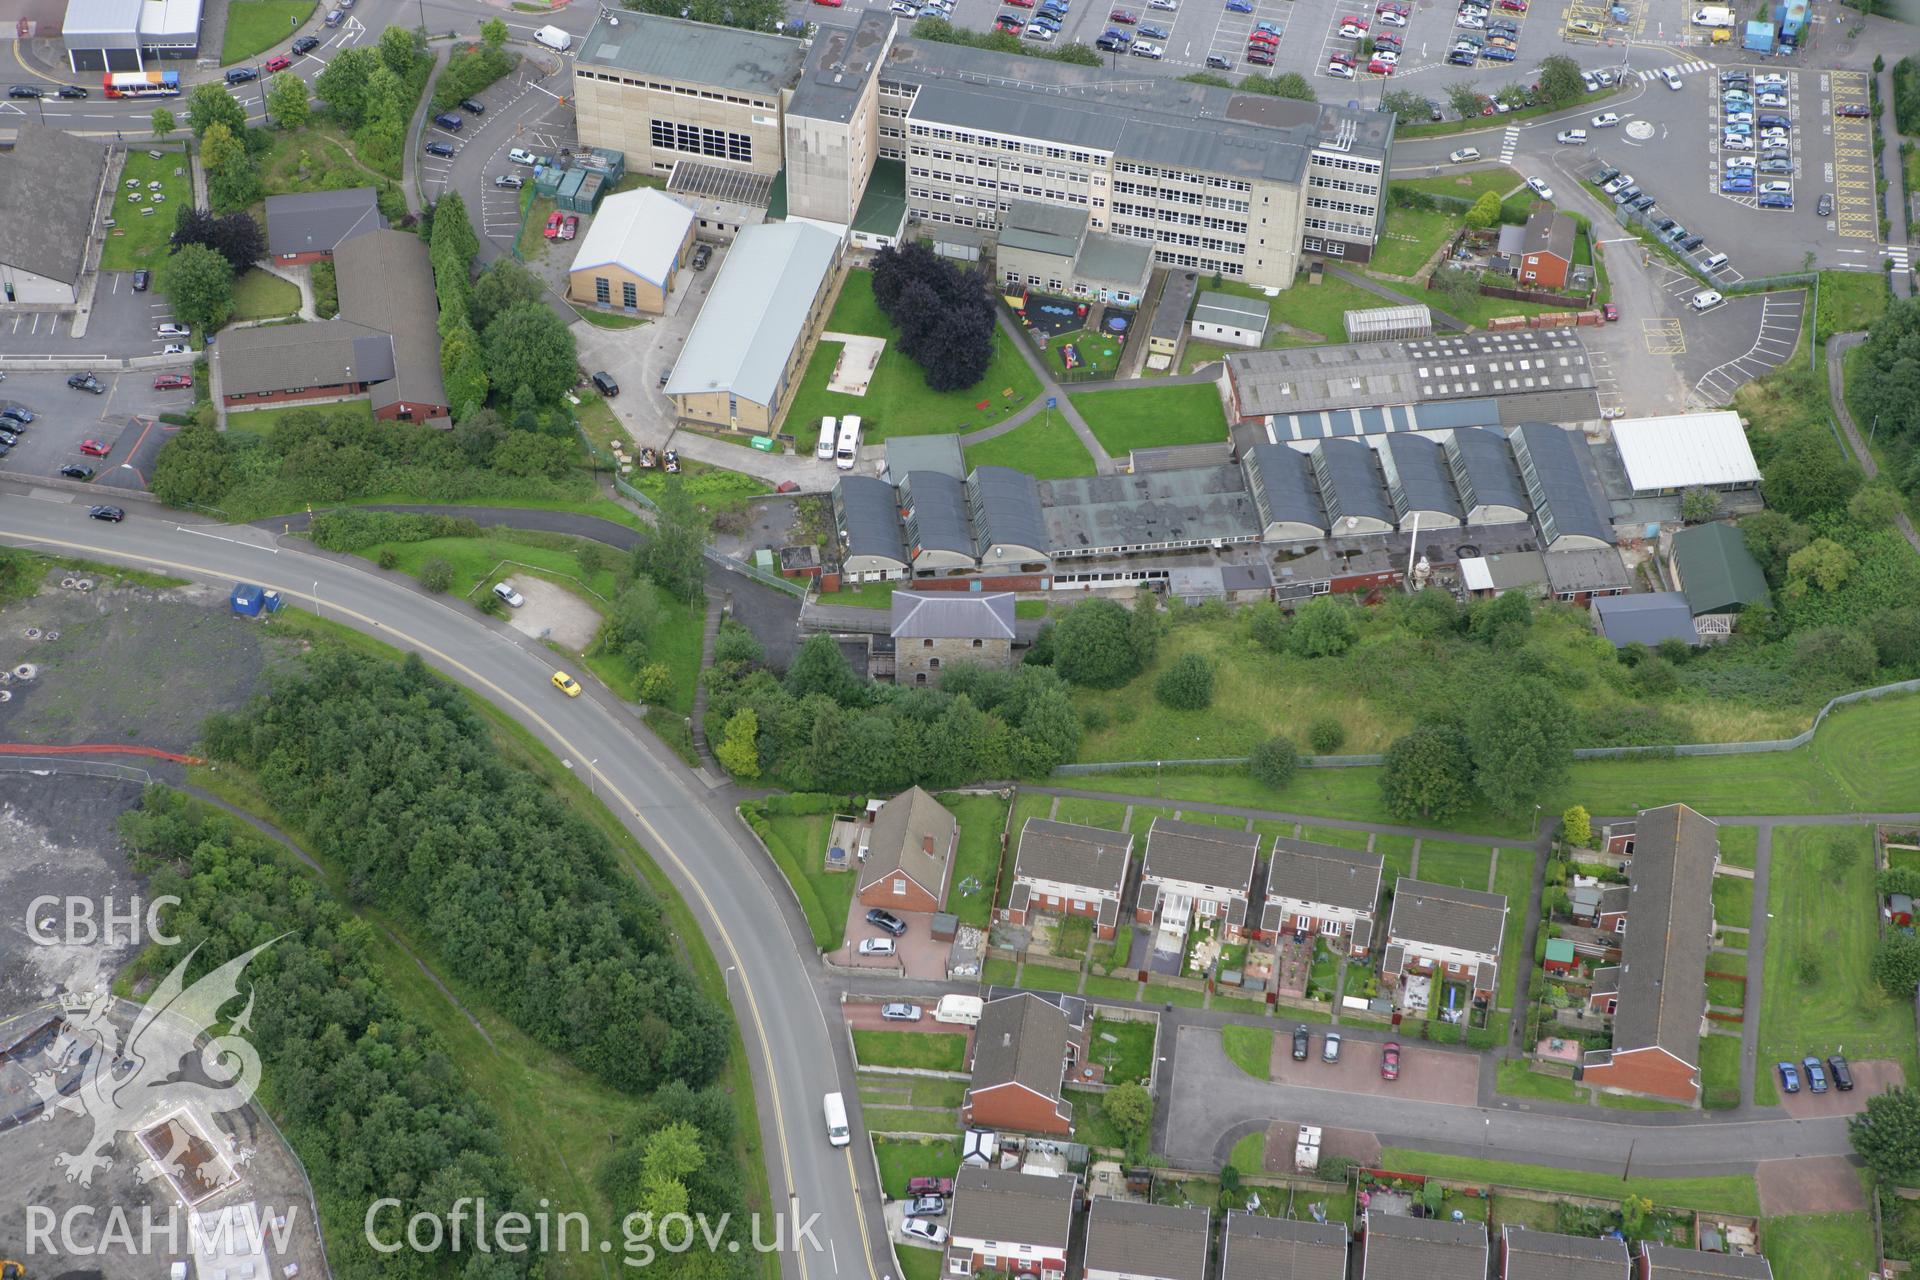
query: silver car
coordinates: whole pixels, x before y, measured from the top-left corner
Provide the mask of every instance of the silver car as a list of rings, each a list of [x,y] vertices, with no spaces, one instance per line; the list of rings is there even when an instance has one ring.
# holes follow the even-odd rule
[[[919,1021],[922,1015],[922,1010],[919,1006],[906,1002],[889,1002],[882,1005],[881,1015],[883,1019],[892,1021],[915,1022]]]

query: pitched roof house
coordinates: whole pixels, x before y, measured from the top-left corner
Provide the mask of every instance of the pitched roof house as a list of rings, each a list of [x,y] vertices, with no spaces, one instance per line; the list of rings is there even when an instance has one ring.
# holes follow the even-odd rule
[[[1013,924],[1025,924],[1029,913],[1057,912],[1092,917],[1100,938],[1113,938],[1133,847],[1133,836],[1093,827],[1029,817],[1023,824],[1018,838],[1008,916]]]
[[[1244,926],[1259,840],[1258,834],[1156,817],[1150,827],[1143,860],[1141,889],[1136,905],[1136,923],[1149,924],[1158,919],[1162,932],[1185,934],[1195,915],[1207,920],[1220,919],[1228,937],[1236,936]]]
[[[1277,1218],[1255,1213],[1228,1211],[1220,1257],[1220,1280],[1346,1280],[1349,1242],[1344,1224]]]
[[[989,1271],[1049,1280],[1063,1280],[1078,1184],[1076,1176],[1042,1177],[1009,1170],[963,1167],[957,1174],[944,1276],[965,1277]]]
[[[865,838],[856,897],[865,905],[917,912],[935,912],[943,908],[957,842],[958,824],[952,813],[918,785],[884,803]]]
[[[1572,218],[1545,202],[1536,202],[1524,227],[1517,273],[1522,284],[1551,289],[1564,289],[1572,265],[1576,232]]]
[[[1629,1261],[1628,1249],[1621,1239],[1578,1237],[1508,1225],[1501,1238],[1499,1280],[1627,1280]]]
[[[1383,855],[1279,836],[1269,865],[1260,933],[1269,937],[1289,932],[1325,935],[1337,945],[1343,936],[1352,956],[1365,955],[1371,946],[1383,867]]]
[[[1635,1264],[1635,1280],[1773,1280],[1770,1261],[1759,1255],[1731,1255],[1647,1244],[1643,1242]]]
[[[1699,1094],[1700,1040],[1707,1002],[1705,970],[1714,935],[1713,878],[1718,859],[1717,825],[1685,805],[1675,804],[1638,814],[1636,848],[1629,867],[1630,897],[1621,950],[1611,1048],[1584,1054],[1580,1077],[1595,1088],[1640,1093],[1691,1103]]]
[[[1063,1081],[1072,1063],[1080,1060],[1084,1051],[1084,1006],[1079,1000],[1062,1000],[1057,1004],[1028,991],[988,1000],[973,1037],[972,1078],[962,1104],[963,1114],[971,1125],[1024,1132],[1066,1135],[1071,1131],[1073,1105],[1063,1098]]]
[[[307,263],[330,258],[339,245],[356,236],[385,227],[373,187],[358,187],[349,189],[316,191],[267,196],[265,206],[269,255],[284,265]]]
[[[1470,984],[1476,1001],[1490,1000],[1497,987],[1497,970],[1508,907],[1506,896],[1399,877],[1387,925],[1387,942],[1382,962],[1382,976],[1397,987],[1406,974],[1435,974]]]
[[[1361,1248],[1361,1280],[1486,1280],[1490,1249],[1485,1225],[1383,1215],[1367,1212]]]
[[[1098,1197],[1090,1205],[1084,1261],[1086,1280],[1206,1280],[1211,1233],[1211,1213],[1205,1207],[1158,1205]]]

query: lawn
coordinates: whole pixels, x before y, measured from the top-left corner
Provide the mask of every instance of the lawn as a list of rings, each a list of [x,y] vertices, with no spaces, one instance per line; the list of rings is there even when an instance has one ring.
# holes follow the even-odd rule
[[[649,323],[649,317],[601,311],[589,306],[575,307],[576,314],[596,327],[611,330],[622,330],[640,327]]]
[[[838,950],[844,940],[845,924],[858,876],[848,872],[828,872],[823,868],[831,814],[774,816],[764,819],[766,829],[762,837],[780,869],[793,886],[818,948],[824,951]]]
[[[1390,189],[1406,188],[1437,196],[1457,197],[1471,203],[1490,190],[1502,198],[1523,186],[1523,178],[1511,168],[1497,166],[1445,173],[1425,178],[1391,180]]]
[[[252,268],[237,279],[234,285],[234,310],[231,318],[235,321],[269,319],[298,314],[301,303],[300,291],[297,285],[258,268]]]
[[[1229,1024],[1222,1028],[1222,1044],[1227,1056],[1244,1072],[1256,1079],[1263,1080],[1270,1079],[1272,1049],[1275,1032],[1270,1029]]]
[[[1761,1251],[1771,1263],[1775,1275],[1800,1280],[1853,1280],[1857,1277],[1874,1274],[1876,1264],[1871,1220],[1866,1212],[1769,1218],[1762,1221],[1760,1235]]]
[[[1054,816],[1057,821],[1096,827],[1113,831],[1124,831],[1127,808],[1123,803],[1073,796],[1062,796],[1057,798],[1057,806]]]
[[[993,896],[1000,872],[1000,840],[1007,820],[1007,804],[996,795],[966,795],[950,794],[939,797],[959,823],[959,843],[947,906],[962,922],[985,928],[991,916]]]
[[[1772,916],[1765,953],[1765,976],[1759,1057],[1762,1063],[1843,1052],[1853,1060],[1888,1056],[1903,1062],[1909,1084],[1915,1081],[1913,1012],[1909,1003],[1890,1000],[1868,974],[1875,943],[1875,896],[1869,832],[1866,828],[1791,827],[1775,829],[1768,909]]]
[[[989,986],[1004,987],[1013,986],[1019,968],[1014,961],[998,957],[989,957],[984,963],[982,971],[982,982]]]
[[[192,203],[183,151],[171,148],[161,149],[158,160],[147,153],[154,148],[128,149],[120,186],[109,212],[118,224],[107,232],[99,269],[105,272],[157,267],[165,255],[175,224],[175,210]],[[141,201],[130,201],[125,198],[134,193],[128,182],[137,182]],[[158,193],[148,191],[148,183],[158,181],[163,185]],[[167,201],[157,205],[152,202],[154,194],[164,195]]]
[[[1885,279],[1880,272],[1824,271],[1819,274],[1818,303],[1816,314],[1816,341],[1823,341],[1832,334],[1866,329],[1886,311],[1889,300]]]
[[[1487,846],[1463,845],[1425,839],[1420,845],[1416,877],[1422,881],[1486,892],[1492,852]],[[1514,904],[1524,909],[1524,904]]]
[[[1144,1021],[1124,1021],[1095,1017],[1089,1037],[1087,1057],[1088,1061],[1106,1066],[1106,1083],[1113,1084],[1132,1082],[1145,1083],[1150,1076],[1155,1043],[1156,1023]]]
[[[1045,793],[1022,789],[1017,793],[1011,825],[1013,840],[1016,844],[1028,818],[1050,819],[1055,802],[1055,797]],[[1010,893],[1010,880],[1007,888]]]
[[[948,392],[930,391],[920,368],[899,352],[896,331],[879,309],[873,295],[871,272],[857,270],[850,272],[824,329],[828,331],[883,337],[888,342],[864,397],[830,392],[826,387],[843,345],[822,341],[812,356],[785,419],[785,429],[795,435],[798,449],[812,451],[822,416],[861,415],[863,439],[876,444],[891,435],[931,434],[977,430],[1024,406],[1039,392],[1039,383],[1010,339],[996,327],[994,334],[994,354],[984,377],[974,387]]]
[[[1758,1215],[1758,1198],[1754,1180],[1749,1176],[1726,1175],[1689,1178],[1636,1177],[1625,1181],[1618,1174],[1588,1172],[1386,1147],[1381,1154],[1379,1167],[1388,1170],[1484,1184],[1497,1184],[1615,1200],[1628,1193],[1646,1196],[1658,1206]]]
[[[1237,1141],[1231,1150],[1227,1163],[1243,1174],[1263,1172],[1266,1141],[1266,1130],[1258,1130]]]
[[[1080,989],[1081,969],[1062,969],[1043,964],[1029,963],[1024,966],[1021,973],[1020,985],[1026,988],[1072,994]]]
[[[1530,1070],[1526,1062],[1512,1059],[1499,1061],[1496,1090],[1502,1096],[1552,1100],[1571,1103],[1584,1101],[1584,1093],[1571,1078]]]
[[[1745,877],[1717,875],[1713,878],[1712,892],[1715,920],[1719,923],[1745,928],[1750,924],[1754,892],[1754,881]]]
[[[1742,1042],[1738,1036],[1708,1035],[1701,1039],[1702,1104],[1708,1110],[1731,1109],[1740,1103],[1739,1077]]]
[[[1512,1010],[1517,992],[1518,978],[1523,963],[1522,948],[1525,927],[1529,911],[1534,863],[1534,853],[1524,848],[1507,848],[1496,851],[1494,890],[1506,896],[1509,909],[1503,936],[1497,1007]]]
[[[941,1280],[944,1253],[939,1249],[909,1245],[904,1242],[897,1242],[894,1250],[903,1280]]]
[[[900,1107],[869,1103],[863,1106],[863,1119],[868,1130],[873,1133],[942,1133],[958,1128],[958,1117],[955,1110]]]
[[[888,1197],[897,1199],[906,1196],[908,1179],[915,1176],[954,1177],[959,1170],[960,1154],[958,1139],[917,1139],[875,1138],[873,1144],[883,1190]]]
[[[270,134],[268,151],[258,161],[264,193],[270,195],[364,185],[380,185],[390,180],[365,166],[354,155],[350,141],[337,125],[316,122],[296,131],[274,130]],[[390,186],[389,192],[397,199],[399,192]]]
[[[1146,999],[1188,1008],[1203,1008],[1207,997],[1204,992],[1184,987],[1178,987],[1150,979],[1147,985]]]
[[[1084,329],[1063,334],[1048,340],[1045,351],[1035,348],[1049,369],[1058,374],[1067,371],[1065,348],[1072,345],[1076,358],[1074,371],[1113,373],[1124,355],[1124,346],[1113,337]]]
[[[1373,851],[1383,856],[1382,886],[1391,886],[1398,877],[1410,874],[1414,837],[1384,834],[1379,834],[1374,837]]]
[[[552,580],[603,612],[619,588],[611,568],[600,568],[591,574],[584,572],[577,557],[576,540],[556,535],[497,529],[479,538],[451,537],[404,543],[378,544],[360,550],[358,554],[374,560],[391,551],[397,570],[419,576],[429,560],[443,559],[453,567],[453,577],[447,595],[476,601],[478,589],[502,578],[529,573]]]
[[[531,264],[539,261],[556,241],[548,239],[544,233],[548,218],[558,208],[552,197],[540,197],[533,194],[535,189],[530,185],[523,189],[522,199],[531,202],[523,204],[524,216],[516,246],[518,256],[523,262]]]
[[[1092,1146],[1113,1149],[1124,1148],[1125,1142],[1120,1131],[1106,1116],[1102,1104],[1104,1094],[1089,1090],[1068,1088],[1063,1090],[1063,1097],[1073,1105],[1073,1136],[1075,1140]]]
[[[310,406],[293,405],[288,407],[228,412],[227,417],[227,429],[231,432],[268,435],[282,418],[291,413],[312,411]],[[356,412],[364,414],[368,422],[372,421],[370,403],[360,400],[325,406],[326,413]]]
[[[1463,223],[1463,216],[1440,210],[1418,210],[1398,206],[1389,201],[1385,221],[1375,253],[1368,265],[1376,274],[1405,277],[1417,274]]]
[[[1010,467],[1027,473],[1039,481],[1095,474],[1093,458],[1068,422],[1056,412],[1048,412],[1006,433],[964,449],[964,463],[968,470],[984,465]]]
[[[227,9],[227,21],[220,65],[225,66],[244,61],[293,37],[299,26],[311,16],[315,7],[315,0],[232,0]]]
[[[1123,979],[1088,975],[1081,993],[1088,997],[1132,1001],[1138,997],[1139,983],[1131,978]]]
[[[1363,851],[1367,848],[1369,833],[1363,830],[1344,828],[1305,826],[1301,838],[1310,841]]]
[[[900,1031],[855,1030],[853,1034],[856,1057],[862,1065],[959,1072],[965,1068],[967,1038],[964,1034]]]
[[[1603,1107],[1621,1110],[1646,1111],[1687,1111],[1692,1109],[1680,1103],[1651,1098],[1601,1092],[1596,1095],[1596,1101]]]
[[[1706,979],[1708,1004],[1722,1008],[1741,1009],[1745,1001],[1745,984],[1737,979],[1729,978],[1710,978]]]
[[[1226,423],[1217,388],[1209,383],[1166,386],[1145,385],[1103,392],[1082,392],[1069,397],[1107,453],[1119,461],[1132,450],[1160,446],[1221,442],[1227,438]]]
[[[1728,865],[1750,869],[1755,867],[1758,828],[1749,826],[1723,826],[1718,830],[1718,847],[1722,862]]]
[[[1361,309],[1389,305],[1385,300],[1353,283],[1326,273],[1319,284],[1311,284],[1309,274],[1302,272],[1296,276],[1291,286],[1269,297],[1263,289],[1235,281],[1224,281],[1216,291],[1244,297],[1267,306],[1270,323],[1261,346],[1269,348],[1293,345],[1346,342],[1344,314],[1348,309]]]
[[[969,1085],[964,1081],[897,1076],[878,1073],[863,1073],[858,1076],[859,1095],[863,1103],[877,1106],[936,1108],[959,1108]]]
[[[896,589],[905,584],[889,581],[865,583],[843,587],[837,592],[821,594],[822,603],[880,610],[890,609],[892,596]]]

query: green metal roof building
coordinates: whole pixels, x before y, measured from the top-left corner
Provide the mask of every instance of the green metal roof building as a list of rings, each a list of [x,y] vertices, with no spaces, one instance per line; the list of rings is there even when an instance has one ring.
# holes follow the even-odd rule
[[[1762,569],[1746,548],[1741,534],[1732,523],[1716,522],[1682,529],[1672,536],[1670,559],[1673,575],[1694,617],[1737,612],[1752,604],[1768,602],[1770,593]]]

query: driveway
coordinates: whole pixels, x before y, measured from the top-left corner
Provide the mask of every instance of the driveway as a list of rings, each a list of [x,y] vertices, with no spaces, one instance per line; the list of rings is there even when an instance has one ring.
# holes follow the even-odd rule
[[[1823,1094],[1810,1093],[1804,1086],[1805,1068],[1800,1068],[1804,1087],[1797,1094],[1780,1093],[1783,1108],[1795,1119],[1851,1115],[1864,1111],[1868,1098],[1902,1085],[1904,1078],[1900,1063],[1890,1060],[1866,1060],[1855,1062],[1850,1060],[1849,1065],[1856,1085],[1853,1090],[1845,1092],[1830,1088]],[[1774,1063],[1764,1063],[1763,1068],[1777,1072]]]
[[[1850,1212],[1864,1211],[1867,1207],[1858,1172],[1850,1160],[1844,1157],[1826,1157],[1786,1161],[1762,1161],[1755,1167],[1761,1213],[1766,1216]]]
[[[1400,1079],[1390,1082],[1380,1078],[1380,1065],[1384,1042],[1354,1039],[1343,1033],[1340,1062],[1330,1065],[1320,1060],[1327,1028],[1314,1026],[1308,1060],[1299,1063],[1291,1057],[1292,1024],[1283,1025],[1275,1039],[1269,1071],[1276,1082],[1309,1088],[1332,1089],[1351,1094],[1391,1096],[1458,1105],[1473,1105],[1478,1093],[1479,1056],[1449,1052],[1402,1042]]]
[[[723,263],[728,247],[715,245],[713,258],[704,271],[686,270],[679,274],[676,289],[668,296],[665,313],[636,328],[608,329],[581,318],[571,324],[583,368],[612,372],[623,393],[607,404],[638,445],[664,448],[676,425],[671,407],[661,390],[661,380],[671,369]],[[731,445],[720,445],[729,455],[747,452]],[[688,456],[697,456],[677,441],[675,447]],[[735,457],[726,465],[735,466],[746,461]]]
[[[859,957],[857,950],[862,939],[886,937],[884,931],[866,921],[867,906],[855,898],[850,904],[846,925],[846,942],[841,950],[830,954],[829,958],[836,963],[855,968],[872,968],[889,976],[900,976],[911,979],[944,980],[947,976],[947,960],[952,943],[931,937],[931,914],[900,911],[893,912],[906,926],[906,933],[896,940],[896,957]]]
[[[962,1025],[937,1022],[933,1017],[933,1004],[920,1000],[908,1000],[922,1009],[922,1017],[917,1021],[909,1022],[885,1020],[880,1014],[885,1001],[850,998],[841,1007],[842,1015],[847,1026],[854,1030],[879,1030],[935,1034],[963,1034],[971,1040],[972,1029]]]

